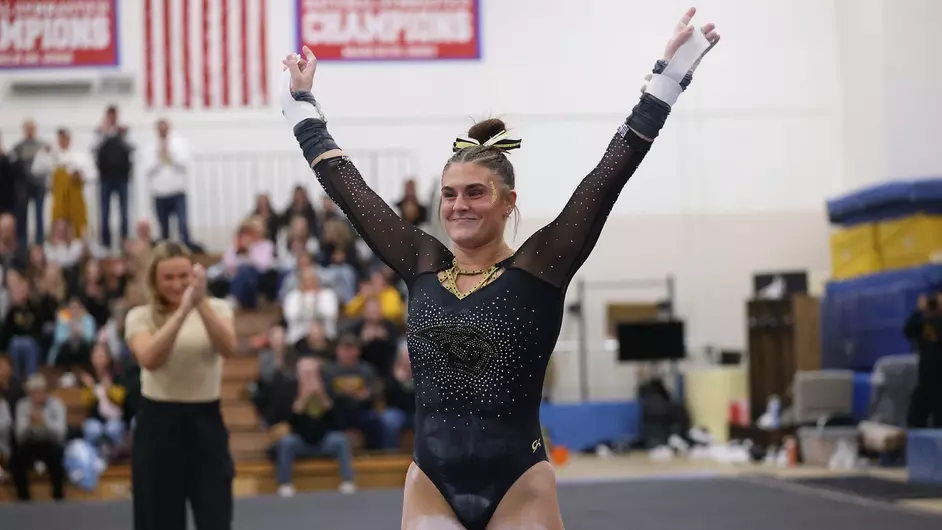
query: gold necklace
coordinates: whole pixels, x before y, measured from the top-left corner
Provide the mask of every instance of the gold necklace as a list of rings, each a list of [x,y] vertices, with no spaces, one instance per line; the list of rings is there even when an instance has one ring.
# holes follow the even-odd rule
[[[492,279],[498,270],[497,263],[483,269],[475,270],[464,270],[460,269],[455,259],[453,260],[452,267],[444,271],[445,278],[445,282],[444,286],[459,299],[463,299],[484,286]],[[466,292],[462,293],[457,284],[458,277],[462,275],[477,275],[482,274],[481,280],[476,285]]]

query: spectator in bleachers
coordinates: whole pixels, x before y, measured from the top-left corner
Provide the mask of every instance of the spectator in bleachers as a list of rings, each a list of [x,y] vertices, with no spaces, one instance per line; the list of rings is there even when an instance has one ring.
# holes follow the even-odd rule
[[[410,178],[404,182],[404,189],[403,198],[396,203],[400,216],[406,222],[415,226],[419,226],[428,222],[428,209],[419,199],[417,195],[416,183],[414,178]]]
[[[24,396],[22,388],[14,374],[12,365],[8,356],[0,354],[0,417],[9,418],[6,428],[0,427],[0,439],[6,439],[6,452],[0,451],[0,467],[9,463],[15,441],[13,434],[13,426],[16,403]]]
[[[104,295],[109,304],[115,300],[122,299],[125,295],[128,283],[131,278],[128,266],[128,262],[126,258],[122,256],[107,261],[107,270],[103,270],[102,280],[102,284]]]
[[[324,373],[330,394],[335,406],[336,420],[342,429],[357,429],[363,433],[366,447],[370,449],[379,449],[382,444],[382,424],[374,407],[381,384],[372,366],[360,359],[360,344],[356,337],[350,334],[343,334],[336,347],[336,362],[328,363],[324,368]]]
[[[282,221],[281,217],[274,211],[270,196],[266,193],[259,193],[256,197],[256,203],[252,214],[263,219],[266,225],[268,237],[273,243],[277,243]]]
[[[42,282],[47,264],[47,260],[43,246],[38,243],[29,247],[28,254],[28,263],[25,271],[25,275],[31,290],[38,290],[39,286]]]
[[[56,320],[53,343],[49,353],[49,364],[62,368],[68,371],[80,371],[89,369],[91,353],[91,346],[96,337],[96,328],[94,319],[78,299],[73,298],[66,307],[59,310]]]
[[[288,292],[297,289],[298,285],[299,277],[298,271],[310,266],[313,264],[313,259],[310,254],[305,251],[304,247],[298,244],[294,244],[289,255],[281,255],[278,264],[279,284],[278,299],[282,304]]]
[[[335,292],[342,305],[346,305],[356,294],[358,290],[358,273],[356,268],[349,264],[346,252],[342,250],[335,250],[330,257],[330,261],[325,265],[318,265],[318,271],[324,285],[331,287]]]
[[[295,216],[301,216],[306,221],[309,234],[318,234],[318,216],[314,209],[307,191],[302,185],[297,185],[293,191],[292,198],[290,203],[281,216],[282,224],[291,222]]]
[[[274,245],[266,235],[265,223],[260,217],[249,217],[239,228],[232,245],[224,254],[222,262],[225,269],[225,276],[229,281],[229,291],[233,299],[242,307],[248,309],[255,309],[257,305],[257,298],[262,288],[262,282],[263,276],[270,272],[276,273],[273,267],[275,263]]]
[[[352,333],[359,338],[361,345],[361,358],[375,369],[379,378],[385,380],[390,377],[397,353],[397,348],[399,332],[395,324],[382,316],[379,299],[371,298],[365,301],[363,313],[361,317],[352,321],[350,327]]]
[[[91,356],[91,372],[83,372],[80,378],[83,385],[82,399],[88,410],[88,415],[82,426],[84,440],[91,446],[102,450],[103,456],[113,455],[124,447],[126,428],[123,419],[123,409],[126,389],[115,380],[116,374],[112,357],[105,343],[96,343]]]
[[[24,270],[28,265],[28,249],[26,245],[19,242],[16,236],[16,224],[15,219],[12,214],[4,213],[0,215],[0,289],[6,288],[6,276],[9,271],[14,270]]]
[[[277,382],[289,376],[288,369],[295,366],[297,354],[293,346],[285,342],[285,328],[277,324],[270,327],[265,346],[259,352],[257,357],[258,375],[252,393],[252,402],[261,416],[265,415],[270,407],[273,389]]]
[[[297,288],[287,293],[283,306],[283,315],[287,325],[287,340],[291,343],[295,343],[303,338],[314,321],[320,322],[323,326],[326,336],[330,339],[336,338],[340,303],[336,295],[332,290],[321,286],[316,271],[311,265],[299,271],[299,284]]]
[[[380,414],[384,428],[384,449],[396,449],[399,445],[399,435],[406,428],[413,427],[415,411],[415,390],[406,342],[402,340],[400,345],[392,371],[385,379],[384,389],[385,407]]]
[[[136,273],[142,273],[146,270],[150,260],[150,255],[153,248],[156,243],[153,236],[150,222],[145,219],[137,222],[135,229],[135,237],[128,239],[124,247],[125,253],[129,261],[129,271],[132,275]]]
[[[22,387],[13,367],[12,361],[9,356],[0,353],[0,399],[4,399],[9,407],[11,416],[15,414],[15,404],[25,395],[23,391]]]
[[[319,237],[319,244],[315,262],[320,266],[326,267],[334,263],[336,258],[343,258],[342,262],[351,266],[358,278],[362,268],[358,260],[357,250],[355,246],[355,233],[344,220],[332,218],[325,221],[323,232]]]
[[[46,267],[43,282],[41,286],[41,290],[44,296],[54,304],[56,308],[66,300],[68,292],[62,268],[53,263],[49,263]]]
[[[292,483],[294,462],[299,459],[323,455],[332,456],[338,460],[342,482],[339,490],[344,493],[351,493],[355,491],[352,449],[346,433],[336,427],[334,402],[327,388],[321,369],[321,361],[311,358],[302,358],[297,361],[297,382],[289,399],[279,399],[274,405],[279,409],[271,415],[273,419],[271,433],[278,440],[275,447],[276,467],[276,477],[279,485],[278,494],[284,497],[294,496],[295,490]]]
[[[331,344],[326,335],[323,324],[319,321],[313,321],[307,329],[307,334],[295,343],[294,342],[295,350],[299,356],[306,357],[313,357],[325,360],[334,360],[334,353]]]
[[[81,238],[85,236],[87,225],[87,212],[83,185],[97,177],[93,162],[86,152],[72,147],[71,133],[65,129],[59,129],[57,133],[57,147],[49,152],[40,152],[36,157],[31,170],[36,173],[47,172],[51,174],[52,209],[52,221],[55,222],[61,219],[68,220],[75,233]]]
[[[397,289],[389,284],[382,270],[376,270],[365,280],[360,283],[360,289],[356,296],[346,304],[344,310],[346,318],[358,318],[363,316],[363,311],[367,300],[375,298],[379,301],[381,316],[399,326],[404,322],[405,312],[405,303]]]
[[[286,366],[292,366],[297,356],[293,346],[285,340],[286,335],[285,328],[279,325],[273,325],[269,330],[265,347],[259,352],[257,357],[258,369],[258,380],[265,384],[271,384],[276,374],[285,369]]]
[[[124,320],[126,313],[126,303],[122,300],[115,300],[110,303],[111,315],[105,326],[100,329],[96,339],[96,343],[104,343],[111,354],[114,360],[122,364],[131,358],[130,352],[124,339]]]
[[[71,224],[67,219],[59,219],[53,222],[52,230],[45,244],[44,250],[46,255],[47,263],[57,265],[61,270],[67,286],[74,288],[77,284],[80,262],[86,254],[87,248],[83,240],[76,237]]]
[[[12,455],[12,447],[11,442],[13,430],[13,422],[11,413],[8,405],[4,398],[0,395],[0,482],[5,476],[5,467],[7,467]]]
[[[100,179],[100,220],[101,244],[105,249],[112,250],[110,218],[110,208],[113,197],[117,194],[119,205],[120,231],[121,242],[129,237],[129,184],[132,173],[134,147],[129,138],[127,127],[119,124],[117,106],[108,106],[102,122],[96,130],[96,137],[92,149]],[[78,233],[83,234],[81,228]]]
[[[14,375],[24,380],[37,371],[39,365],[46,363],[42,348],[44,325],[55,317],[45,314],[43,307],[30,295],[27,282],[17,271],[7,272],[7,278],[11,301],[10,308],[0,330],[0,351],[8,351],[11,357]]]
[[[15,422],[16,449],[11,467],[18,498],[22,501],[30,500],[28,473],[36,462],[43,462],[51,482],[53,499],[60,500],[64,498],[65,473],[63,465],[64,447],[67,431],[67,411],[62,401],[48,393],[48,384],[44,375],[39,372],[30,376],[26,383],[27,397],[20,399],[16,406]]]
[[[16,214],[19,210],[18,203],[22,201],[25,196],[26,179],[23,168],[14,151],[6,151],[0,138],[0,214]],[[25,243],[27,239],[18,233],[16,237]]]
[[[179,240],[189,247],[192,247],[189,229],[187,201],[187,179],[191,169],[191,152],[187,141],[177,134],[171,133],[169,122],[162,118],[156,123],[157,139],[142,152],[143,172],[147,179],[150,191],[154,201],[154,206],[162,240],[170,239],[170,223],[171,217],[175,218]]]
[[[125,253],[127,258],[124,291],[124,297],[131,308],[146,303],[147,289],[146,271],[149,264],[154,243],[149,222],[142,220],[136,224],[136,237],[127,241],[125,248]]]
[[[309,221],[300,215],[295,215],[289,221],[283,247],[279,249],[279,255],[295,254],[301,251],[308,254],[314,254],[318,248],[318,241],[309,228]]]
[[[25,185],[17,196],[16,214],[18,231],[18,238],[25,244],[28,240],[28,216],[29,204],[32,202],[35,222],[34,231],[34,242],[42,245],[45,235],[45,200],[49,185],[49,172],[34,172],[33,163],[37,155],[43,151],[50,151],[51,147],[48,143],[36,137],[36,125],[34,121],[28,120],[23,123],[23,139],[14,146],[13,150],[23,173]]]
[[[96,329],[103,327],[111,316],[110,302],[104,290],[104,280],[100,260],[88,260],[85,264],[83,270],[83,278],[79,283],[77,296],[81,304],[93,318]]]

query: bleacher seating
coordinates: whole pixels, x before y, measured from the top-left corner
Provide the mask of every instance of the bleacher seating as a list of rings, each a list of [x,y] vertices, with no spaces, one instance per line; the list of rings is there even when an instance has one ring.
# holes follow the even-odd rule
[[[277,308],[269,305],[253,312],[237,312],[235,319],[240,354],[224,364],[221,402],[224,420],[230,432],[230,448],[236,464],[236,474],[233,487],[235,494],[242,496],[274,493],[277,489],[273,464],[264,453],[270,442],[269,435],[261,430],[261,423],[251,403],[248,388],[257,375],[257,360],[250,346],[252,337],[265,332],[277,316]],[[371,454],[363,452],[363,437],[356,431],[349,433],[356,457],[355,468],[357,473],[356,482],[359,488],[401,487],[411,460],[411,433],[403,433],[400,451],[395,454]],[[129,463],[112,464],[102,476],[96,491],[86,492],[72,485],[68,485],[66,497],[70,500],[92,499],[103,500],[129,497],[131,480]],[[337,463],[329,459],[314,459],[296,463],[294,485],[298,491],[327,490],[336,489],[340,482]],[[43,367],[54,393],[67,405],[70,428],[79,428],[86,415],[79,388],[58,388],[59,374],[54,368]],[[50,490],[46,477],[34,476],[31,483],[31,494],[35,500],[50,499]],[[15,501],[11,483],[0,484],[0,503]],[[211,263],[213,259],[204,257],[199,262]]]

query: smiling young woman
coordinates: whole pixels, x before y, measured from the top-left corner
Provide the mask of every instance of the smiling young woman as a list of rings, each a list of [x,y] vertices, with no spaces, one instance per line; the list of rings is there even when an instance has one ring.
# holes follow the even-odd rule
[[[132,308],[126,316],[125,333],[127,342],[141,367],[141,401],[135,418],[132,463],[134,530],[186,528],[186,505],[189,500],[197,528],[230,529],[233,516],[232,483],[234,467],[229,448],[229,436],[221,415],[220,398],[223,359],[235,355],[236,341],[231,306],[224,300],[207,296],[205,271],[192,258],[185,246],[175,242],[165,242],[155,247],[146,277],[150,299],[148,304]]]
[[[401,528],[467,529],[508,528],[563,529],[553,469],[547,459],[539,417],[545,369],[559,333],[567,287],[593,249],[615,201],[666,122],[672,105],[690,82],[701,57],[719,40],[712,23],[698,29],[689,24],[695,10],[689,9],[675,28],[662,61],[657,62],[636,106],[610,142],[598,166],[582,180],[560,215],[513,252],[503,239],[504,226],[516,207],[515,172],[506,152],[521,145],[509,137],[501,120],[488,120],[472,127],[467,138],[458,138],[442,174],[440,216],[453,245],[453,250],[400,218],[367,184],[327,131],[325,116],[312,93],[317,58],[305,47],[305,59],[292,54],[285,58],[280,96],[283,112],[318,180],[376,254],[404,280],[410,292],[407,335],[416,399],[414,462],[406,477]]]

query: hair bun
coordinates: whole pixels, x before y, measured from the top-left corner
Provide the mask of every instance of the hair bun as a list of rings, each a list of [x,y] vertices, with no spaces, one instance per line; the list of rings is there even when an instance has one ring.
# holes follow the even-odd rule
[[[496,118],[492,118],[477,123],[470,128],[468,132],[468,137],[473,139],[482,144],[486,142],[506,130],[506,126],[502,120]]]

